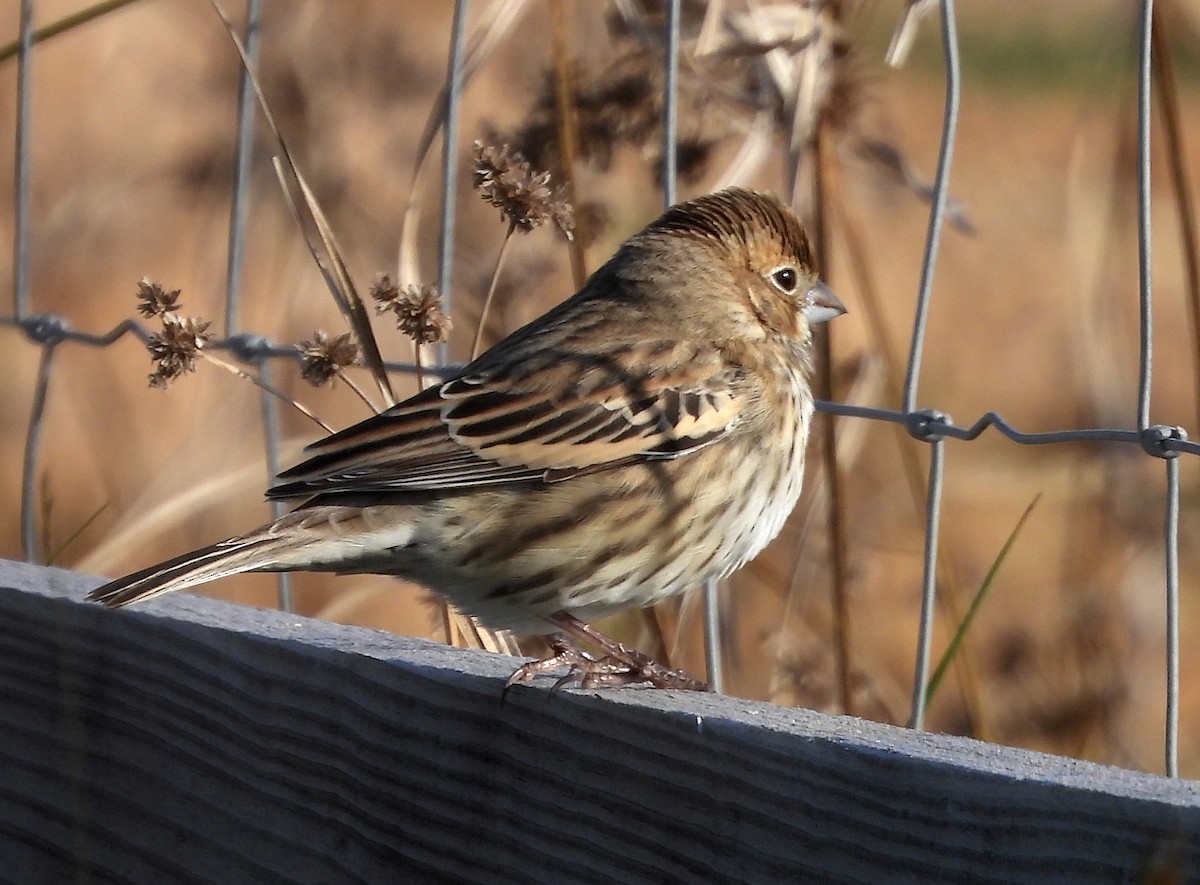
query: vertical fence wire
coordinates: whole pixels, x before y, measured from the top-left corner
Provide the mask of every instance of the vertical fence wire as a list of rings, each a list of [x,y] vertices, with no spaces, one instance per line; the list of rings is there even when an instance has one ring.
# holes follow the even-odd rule
[[[453,18],[447,79],[448,84],[443,131],[442,176],[442,210],[439,236],[437,286],[442,302],[442,310],[448,315],[452,315],[452,269],[453,265],[458,167],[456,149],[458,141],[459,121],[464,74],[463,70],[466,21],[469,9],[469,0],[456,0]],[[437,345],[438,365],[446,365],[449,361],[448,342],[442,342]]]
[[[943,126],[937,169],[932,192],[930,215],[923,259],[908,363],[903,392],[902,410],[908,414],[915,410],[919,377],[921,368],[934,272],[948,196],[948,181],[955,143],[960,99],[960,65],[954,0],[941,0],[942,37],[946,80]]]
[[[241,67],[237,103],[237,131],[228,242],[225,317],[225,337],[236,336],[240,328],[240,306],[250,206],[250,182],[255,130],[256,107],[251,78],[258,62],[261,15],[261,0],[247,0],[243,44],[247,63]],[[278,402],[273,394],[260,387],[259,393],[268,484],[279,473],[279,423]],[[276,575],[278,608],[286,612],[293,611],[292,583],[289,573],[281,572]],[[260,358],[256,363],[262,382],[272,385],[269,361]],[[272,501],[269,505],[273,518],[280,518],[288,508],[282,501]],[[240,336],[256,340],[258,336]]]
[[[22,0],[19,21],[19,50],[17,60],[15,152],[14,169],[13,311],[16,319],[25,319],[29,309],[29,263],[30,170],[31,154],[28,143],[30,132],[31,97],[30,78],[32,50],[32,36],[33,0]]]
[[[1151,55],[1153,0],[1142,0],[1139,18],[1137,108],[1137,206],[1139,309],[1139,374],[1137,404],[1137,428],[1142,432],[1149,427],[1152,363],[1152,323],[1150,183]]]
[[[260,397],[264,435],[267,473],[272,479],[280,473],[278,454],[279,422],[279,403],[275,397],[263,390]],[[282,611],[289,612],[293,611],[293,600],[291,574],[287,572],[278,572],[276,576],[279,607]],[[259,359],[257,363],[262,381],[267,385],[273,386],[271,361],[267,359]],[[287,509],[283,501],[271,501],[272,513],[277,520]]]
[[[1163,451],[1149,444],[1173,432],[1182,436],[1182,430],[1150,426],[1153,358],[1153,320],[1151,226],[1151,137],[1153,26],[1154,0],[1141,0],[1138,19],[1137,119],[1137,215],[1139,312],[1139,371],[1137,401],[1137,429],[1145,436],[1147,450],[1167,460],[1166,512],[1164,521],[1165,599],[1165,677],[1164,768],[1169,777],[1178,777],[1179,657],[1179,588],[1178,584],[1179,468],[1176,453]]]
[[[932,199],[908,364],[903,394],[903,411],[908,414],[914,413],[928,317],[933,277],[948,194],[948,181],[956,136],[960,93],[960,66],[954,0],[941,0],[942,39],[945,64],[946,92],[942,135]],[[923,729],[929,658],[932,636],[932,615],[936,592],[937,542],[941,496],[940,492],[943,442],[940,436],[914,433],[916,437],[932,443],[923,569],[923,586],[920,624],[917,642],[917,660],[912,696],[911,726],[917,729]],[[918,425],[910,422],[910,433]],[[919,426],[928,429],[928,425],[922,421]]]
[[[243,45],[249,65],[241,66],[237,104],[237,139],[228,241],[225,318],[225,336],[233,336],[239,329],[239,316],[242,270],[244,265],[246,236],[249,213],[249,181],[254,142],[255,118],[255,98],[251,80],[251,67],[257,65],[259,40],[260,0],[247,0]]]
[[[664,57],[663,152],[661,169],[664,209],[677,203],[678,111],[678,87],[681,26],[681,0],[669,0],[667,6],[665,52]],[[722,637],[720,607],[720,587],[716,580],[711,579],[706,581],[702,589],[705,658],[708,683],[714,692],[724,692],[723,662],[721,653]]]
[[[677,108],[679,61],[681,0],[668,0],[667,11],[664,68],[665,85],[663,107],[663,150],[661,174],[665,208],[672,206],[677,199]]]
[[[19,21],[19,52],[17,61],[15,155],[14,172],[13,309],[16,320],[25,319],[29,310],[29,276],[30,254],[29,241],[30,153],[29,146],[31,103],[30,76],[32,45],[33,0],[22,0]],[[38,562],[35,511],[35,480],[39,441],[53,358],[53,346],[43,345],[23,457],[21,514],[22,555],[29,562]]]
[[[917,650],[911,712],[909,726],[917,730],[923,730],[927,695],[926,691],[931,653],[935,597],[936,567],[944,467],[944,439],[938,439],[931,442],[926,514],[926,530],[924,550],[924,560],[925,564],[919,621]]]
[[[1180,676],[1179,614],[1179,579],[1178,548],[1180,491],[1179,458],[1166,458],[1167,493],[1164,531],[1165,545],[1166,597],[1166,701],[1164,746],[1165,752],[1165,771],[1168,777],[1178,777],[1178,740]]]
[[[41,431],[56,347],[52,341],[42,345],[30,418],[25,443],[22,478],[21,525],[23,553],[26,562],[37,563],[41,562],[38,547],[35,508],[36,494],[35,485]]]

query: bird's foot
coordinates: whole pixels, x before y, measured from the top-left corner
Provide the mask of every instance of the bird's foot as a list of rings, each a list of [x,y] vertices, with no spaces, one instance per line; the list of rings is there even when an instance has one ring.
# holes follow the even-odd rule
[[[605,653],[601,656],[594,656],[584,651],[567,635],[555,635],[548,640],[552,654],[544,659],[528,663],[517,669],[507,681],[506,687],[567,667],[569,672],[557,680],[555,688],[576,684],[584,689],[642,684],[648,684],[656,688],[693,691],[708,691],[708,685],[683,671],[667,667],[650,657],[613,640],[570,616],[556,616],[556,623],[570,633],[578,634],[597,644]]]

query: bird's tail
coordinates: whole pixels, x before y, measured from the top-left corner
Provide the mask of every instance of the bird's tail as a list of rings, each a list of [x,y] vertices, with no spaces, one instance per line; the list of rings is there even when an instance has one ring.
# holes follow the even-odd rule
[[[173,558],[113,581],[92,591],[86,598],[114,608],[240,573],[270,568],[279,539],[270,537],[263,532],[255,532],[245,536],[232,538]]]
[[[187,553],[108,583],[89,594],[88,599],[113,608],[244,572],[308,570],[353,573],[379,569],[388,574],[387,564],[410,539],[413,531],[408,508],[388,506],[364,507],[323,505],[302,507],[257,530]]]

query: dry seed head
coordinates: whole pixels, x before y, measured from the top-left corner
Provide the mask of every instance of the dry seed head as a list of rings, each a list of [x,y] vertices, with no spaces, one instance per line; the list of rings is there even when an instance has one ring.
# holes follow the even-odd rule
[[[171,381],[183,374],[195,371],[196,362],[203,347],[210,337],[207,330],[211,323],[195,317],[180,317],[171,313],[162,315],[163,325],[162,331],[151,336],[147,348],[155,365],[154,371],[147,377],[151,387],[165,389]]]
[[[392,312],[395,316],[398,329],[419,345],[435,343],[447,340],[452,327],[451,319],[441,309],[441,299],[436,287],[430,285],[398,287],[387,274],[381,274],[371,288],[371,298],[377,302],[377,313]]]
[[[176,312],[183,306],[178,301],[181,290],[166,290],[158,283],[144,278],[138,282],[138,301],[137,310],[144,317],[148,319]]]
[[[517,230],[528,232],[552,220],[569,240],[573,236],[574,225],[572,209],[550,186],[550,172],[537,172],[522,156],[505,145],[498,147],[475,141],[474,186],[484,200],[501,210],[502,217]]]
[[[316,387],[322,386],[336,377],[345,368],[356,364],[359,360],[359,348],[352,335],[347,333],[331,338],[324,330],[318,329],[314,331],[312,339],[300,342],[296,347],[301,356],[301,374],[305,381]]]

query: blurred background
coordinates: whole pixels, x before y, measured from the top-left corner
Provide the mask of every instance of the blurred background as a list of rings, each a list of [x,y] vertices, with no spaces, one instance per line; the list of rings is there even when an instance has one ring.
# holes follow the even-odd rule
[[[954,220],[942,238],[917,406],[942,409],[964,426],[993,409],[1024,431],[1134,426],[1138,365],[1135,129],[1137,4],[1124,0],[1071,0],[1052,4],[977,0],[958,9],[964,77],[962,111],[950,187]],[[948,442],[939,609],[935,661],[1022,514],[1036,500],[929,712],[930,728],[1153,771],[1161,770],[1164,681],[1163,463],[1128,445],[1017,446],[991,430],[973,443]],[[725,3],[684,3],[679,198],[737,182],[786,194],[826,231],[826,275],[851,312],[831,327],[833,399],[897,409],[895,355],[908,350],[942,122],[944,81],[938,14],[925,19],[902,68],[883,61],[905,3]],[[98,334],[133,316],[140,277],[182,290],[183,313],[223,325],[239,61],[218,16],[201,0],[143,0],[37,45],[31,70],[31,307]],[[258,389],[207,364],[165,390],[149,389],[146,348],[129,335],[106,349],[65,344],[57,350],[36,474],[38,547],[43,561],[99,575],[117,575],[264,522],[267,473]],[[728,692],[901,723],[907,720],[921,582],[924,491],[908,478],[927,469],[928,451],[888,424],[847,418],[838,421],[839,516],[846,533],[845,620],[834,623],[827,486],[814,462],[804,501],[776,544],[723,588]],[[475,0],[467,33],[487,35],[466,90],[456,152],[459,167],[450,360],[466,359],[507,225],[470,187],[472,141],[514,145],[559,181],[551,12],[561,11],[579,126],[573,178],[588,270],[660,211],[661,7],[650,0],[605,3]],[[261,29],[260,81],[284,136],[332,224],[360,293],[379,272],[396,273],[405,208],[416,201],[414,283],[436,279],[441,147],[436,140],[414,193],[419,144],[445,79],[453,6],[450,2],[266,0]],[[284,345],[346,329],[289,211],[270,162],[278,147],[260,116],[253,160],[240,327]],[[1161,114],[1156,110],[1152,174],[1156,327],[1152,422],[1197,428],[1198,353]],[[307,615],[440,639],[443,621],[427,592],[383,578],[295,577],[295,610]],[[0,555],[20,559],[21,464],[40,351],[14,326],[0,329]],[[492,342],[575,291],[566,241],[546,227],[513,241],[484,334]],[[1200,777],[1200,693],[1196,465],[1184,455],[1181,554],[1183,665],[1181,775]],[[1181,159],[1193,176],[1200,165],[1200,2],[1161,0],[1180,99]],[[660,640],[674,664],[704,672],[699,606],[684,602],[610,627],[650,651]],[[370,414],[343,382],[315,390],[289,360],[275,363],[272,381],[338,428]],[[277,604],[274,576],[247,576],[205,588],[214,595],[268,608]],[[14,150],[16,65],[0,62],[0,143],[10,160]],[[320,430],[284,407],[281,464],[293,463]],[[411,361],[412,345],[383,317],[375,327],[385,358]],[[0,242],[13,242],[13,177],[0,178]],[[87,7],[81,0],[37,0],[35,27]],[[17,3],[0,7],[0,43],[17,39]],[[821,152],[788,149],[790,137],[820,131]],[[12,251],[0,250],[0,278],[12,280]],[[416,391],[414,377],[394,378],[398,395]],[[245,4],[223,4],[240,28]],[[850,663],[844,693],[838,655]]]

